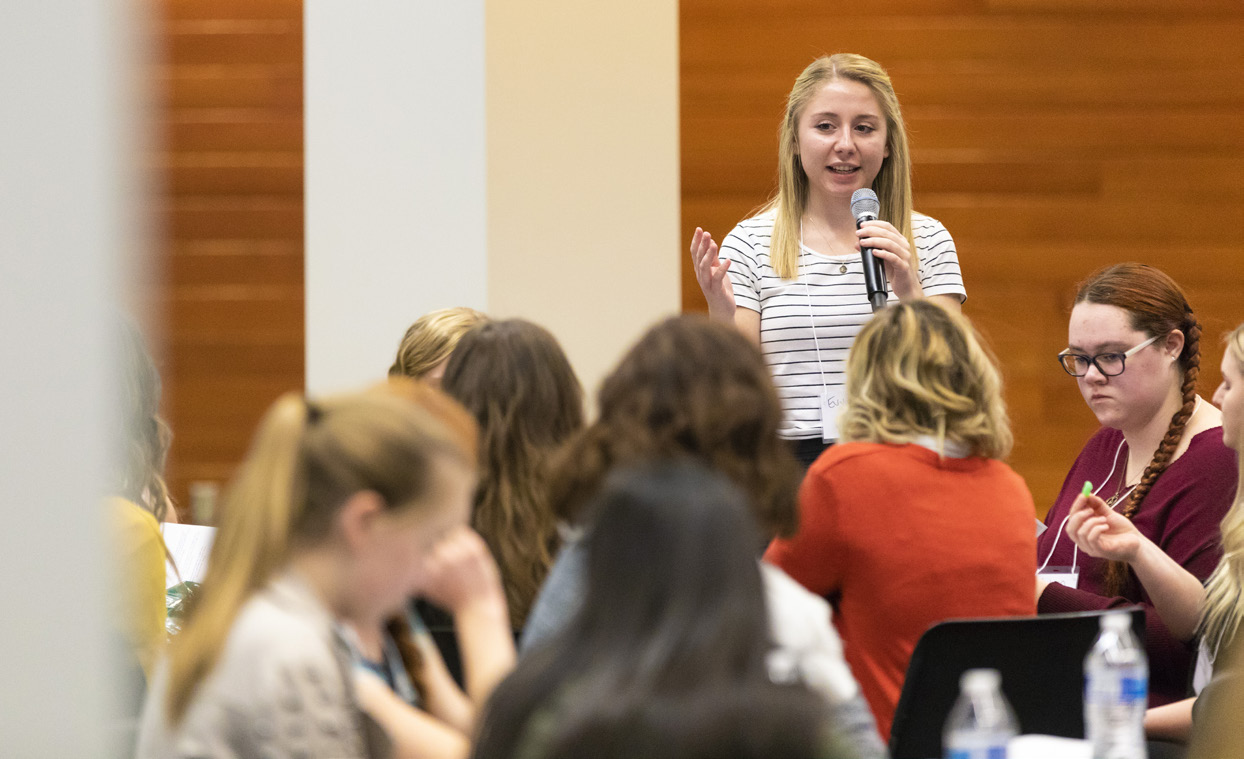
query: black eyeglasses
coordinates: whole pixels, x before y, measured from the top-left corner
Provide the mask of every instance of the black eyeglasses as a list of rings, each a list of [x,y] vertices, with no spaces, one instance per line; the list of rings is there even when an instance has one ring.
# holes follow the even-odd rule
[[[1070,375],[1077,378],[1086,376],[1090,366],[1095,366],[1102,375],[1107,377],[1118,376],[1124,372],[1126,359],[1158,340],[1159,336],[1155,336],[1123,352],[1113,352],[1103,353],[1091,356],[1066,351],[1058,354],[1057,358],[1065,371]]]

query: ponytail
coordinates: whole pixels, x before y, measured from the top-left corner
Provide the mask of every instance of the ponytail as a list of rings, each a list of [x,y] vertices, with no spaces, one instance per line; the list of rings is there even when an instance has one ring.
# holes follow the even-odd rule
[[[216,664],[238,612],[254,591],[263,586],[286,560],[291,527],[297,516],[294,512],[305,502],[305,476],[300,476],[302,440],[307,426],[308,406],[296,393],[282,395],[263,419],[248,456],[225,500],[226,517],[221,521],[201,591],[193,597],[189,621],[177,637],[170,652],[168,697],[165,706],[170,724],[180,723],[201,682]]]

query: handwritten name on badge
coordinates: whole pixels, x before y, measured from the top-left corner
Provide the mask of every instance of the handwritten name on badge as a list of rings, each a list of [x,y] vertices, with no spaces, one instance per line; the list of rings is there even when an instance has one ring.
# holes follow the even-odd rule
[[[823,442],[830,442],[835,441],[839,438],[837,423],[838,416],[846,408],[845,386],[823,388],[820,400],[823,437]]]

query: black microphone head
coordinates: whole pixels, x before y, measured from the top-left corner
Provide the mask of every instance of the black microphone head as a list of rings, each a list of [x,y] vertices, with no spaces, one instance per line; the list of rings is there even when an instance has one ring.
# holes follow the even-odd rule
[[[880,204],[876,194],[871,188],[862,188],[853,192],[851,199],[851,209],[853,216],[858,223],[867,218],[875,219],[879,218]]]

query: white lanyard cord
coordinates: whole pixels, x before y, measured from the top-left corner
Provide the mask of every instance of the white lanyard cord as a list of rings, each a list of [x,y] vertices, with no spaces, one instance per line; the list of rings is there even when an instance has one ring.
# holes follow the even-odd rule
[[[1051,559],[1061,537],[1066,523],[1070,517],[1070,512],[1060,524],[1053,543],[1047,557],[1037,571],[1038,575],[1045,569]],[[1105,485],[1109,482],[1117,468],[1118,459],[1125,441],[1121,440],[1113,460],[1110,472],[1092,493],[1095,497]],[[1076,571],[1078,556],[1078,545],[1073,543],[1073,555],[1072,572]],[[1129,495],[1134,486],[1123,497]]]
[[[809,308],[810,328],[814,343],[817,360],[818,371],[820,375],[823,393],[828,392],[824,369],[815,324],[815,314],[809,285],[806,277],[802,277],[803,267],[803,251],[804,245],[803,224],[801,219],[800,228],[799,262],[797,266],[797,279],[802,278],[805,286],[805,293]],[[822,420],[823,425],[826,420]]]

